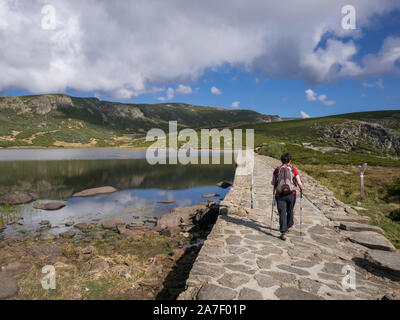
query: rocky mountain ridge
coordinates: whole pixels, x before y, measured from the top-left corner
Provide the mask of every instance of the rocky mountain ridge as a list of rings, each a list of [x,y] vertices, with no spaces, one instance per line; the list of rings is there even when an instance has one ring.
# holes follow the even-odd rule
[[[350,120],[339,123],[319,125],[315,125],[314,127],[320,135],[322,140],[330,140],[344,147],[347,151],[351,151],[355,147],[362,145],[370,146],[383,152],[387,152],[394,151],[398,153],[400,152],[400,137],[396,132],[396,131],[385,127],[380,124],[361,121],[356,121]]]

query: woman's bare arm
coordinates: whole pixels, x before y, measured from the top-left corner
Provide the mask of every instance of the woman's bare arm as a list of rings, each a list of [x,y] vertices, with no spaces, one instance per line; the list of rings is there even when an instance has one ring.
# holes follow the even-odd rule
[[[304,187],[301,180],[299,175],[297,175],[296,178],[297,183],[301,190],[304,190]]]

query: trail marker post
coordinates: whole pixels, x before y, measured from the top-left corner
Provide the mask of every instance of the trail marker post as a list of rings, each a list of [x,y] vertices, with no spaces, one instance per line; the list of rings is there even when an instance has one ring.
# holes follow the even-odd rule
[[[367,168],[368,163],[364,163],[360,168],[360,197],[363,198],[364,192],[364,174]]]

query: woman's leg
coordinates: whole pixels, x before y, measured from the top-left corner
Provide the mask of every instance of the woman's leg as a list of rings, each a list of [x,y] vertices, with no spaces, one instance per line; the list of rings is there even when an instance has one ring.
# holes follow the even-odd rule
[[[294,224],[294,210],[296,202],[296,194],[292,194],[288,196],[287,203],[287,224],[288,228],[291,228]]]
[[[276,197],[278,210],[280,218],[280,232],[283,233],[287,233],[288,229],[287,222],[287,207],[286,196],[280,197],[282,196],[278,196]]]

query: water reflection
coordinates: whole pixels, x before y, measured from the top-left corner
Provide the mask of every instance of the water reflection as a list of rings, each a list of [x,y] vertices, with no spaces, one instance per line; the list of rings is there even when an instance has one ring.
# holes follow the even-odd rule
[[[216,193],[224,197],[227,191],[214,186],[219,181],[232,181],[234,173],[234,165],[149,165],[145,159],[121,159],[121,155],[127,153],[117,150],[108,150],[106,154],[120,159],[96,160],[82,160],[4,161],[0,162],[0,195],[12,191],[26,191],[35,192],[41,200],[67,200],[67,206],[58,211],[50,212],[33,209],[33,204],[19,206],[19,214],[23,219],[23,225],[16,224],[7,227],[6,233],[33,231],[39,228],[40,221],[48,219],[54,228],[49,232],[58,233],[65,231],[65,223],[71,220],[90,223],[94,219],[103,221],[112,217],[123,216],[127,223],[133,222],[135,216],[159,216],[168,212],[174,207],[193,205],[204,200],[201,196],[205,194]],[[101,187],[102,186],[112,186],[120,190],[114,194],[89,198],[71,198],[72,194],[89,188]],[[173,200],[177,202],[167,205],[157,203],[166,200]],[[213,198],[217,201],[221,198]]]

